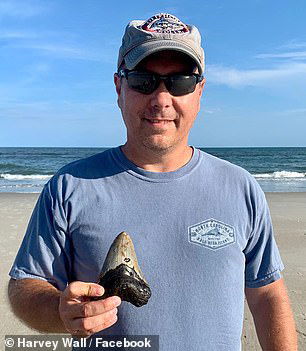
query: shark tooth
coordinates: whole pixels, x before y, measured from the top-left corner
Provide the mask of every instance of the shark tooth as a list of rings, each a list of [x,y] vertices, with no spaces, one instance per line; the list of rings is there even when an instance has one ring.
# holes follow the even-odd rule
[[[103,286],[105,292],[102,298],[104,298],[115,295],[119,296],[123,300],[129,302],[138,307],[145,305],[148,301],[151,295],[151,290],[140,269],[138,263],[133,243],[129,235],[125,232],[121,232],[114,240],[109,250],[100,275],[98,283]]]

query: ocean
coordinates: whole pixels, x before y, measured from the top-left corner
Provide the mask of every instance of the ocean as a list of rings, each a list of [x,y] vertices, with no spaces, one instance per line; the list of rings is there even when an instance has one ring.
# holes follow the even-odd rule
[[[300,147],[266,148],[200,148],[204,151],[223,159],[227,160],[244,168],[250,172],[257,180],[262,188],[266,192],[306,192],[306,147]],[[108,148],[49,148],[17,147],[3,148],[0,148],[0,192],[18,192],[39,193],[44,185],[57,170],[68,163],[106,150]]]

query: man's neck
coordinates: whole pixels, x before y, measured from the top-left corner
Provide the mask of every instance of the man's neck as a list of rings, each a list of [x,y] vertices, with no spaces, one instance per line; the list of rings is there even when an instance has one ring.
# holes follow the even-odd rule
[[[126,157],[132,162],[139,167],[152,172],[169,172],[174,171],[182,167],[189,162],[193,154],[193,149],[187,145],[182,148],[178,149],[168,150],[166,152],[162,152],[153,150],[146,150],[146,152],[140,152],[135,148],[132,147],[128,144],[124,144],[121,148]]]

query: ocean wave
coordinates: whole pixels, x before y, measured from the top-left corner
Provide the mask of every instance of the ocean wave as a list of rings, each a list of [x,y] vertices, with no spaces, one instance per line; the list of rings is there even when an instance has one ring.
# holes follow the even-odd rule
[[[257,178],[264,178],[275,179],[294,178],[304,178],[306,177],[306,173],[299,172],[281,171],[275,171],[277,172],[270,173],[258,174],[254,174],[254,177]]]
[[[45,175],[35,174],[29,175],[17,174],[1,173],[0,175],[0,179],[1,178],[8,180],[32,180],[30,179],[37,180],[47,180],[51,178],[53,176],[51,175]]]

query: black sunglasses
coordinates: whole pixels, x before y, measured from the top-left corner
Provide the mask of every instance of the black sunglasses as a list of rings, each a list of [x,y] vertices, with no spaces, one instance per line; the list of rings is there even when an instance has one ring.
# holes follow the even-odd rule
[[[118,74],[119,77],[125,77],[130,88],[136,91],[147,95],[153,93],[158,87],[161,81],[163,81],[167,89],[171,95],[176,96],[180,96],[188,94],[194,92],[196,85],[204,79],[204,77],[200,75],[195,73],[187,74],[181,74],[161,75],[154,73],[142,71],[124,69],[119,71]]]

